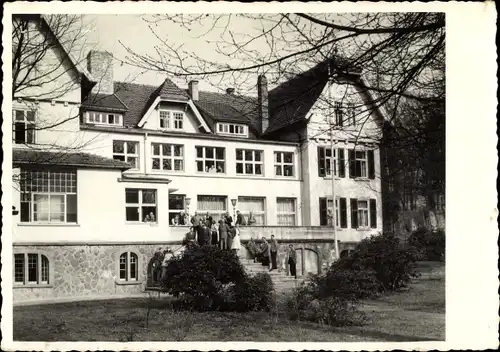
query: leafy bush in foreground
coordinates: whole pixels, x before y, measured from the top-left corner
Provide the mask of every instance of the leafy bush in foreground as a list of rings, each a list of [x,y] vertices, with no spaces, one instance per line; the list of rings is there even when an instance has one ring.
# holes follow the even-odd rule
[[[214,246],[205,246],[189,245],[181,256],[172,257],[167,264],[166,273],[162,279],[162,287],[164,291],[179,299],[178,304],[179,308],[201,310],[247,311],[252,310],[269,310],[272,304],[273,283],[268,273],[249,276],[238,258],[232,251],[222,250]]]
[[[416,270],[416,262],[419,258],[419,252],[414,246],[404,246],[400,244],[399,239],[391,234],[379,234],[363,240],[357,246],[350,256],[340,259],[332,264],[330,270],[348,270],[362,272],[372,272],[379,283],[382,290],[394,290],[408,285],[412,278],[419,276]]]

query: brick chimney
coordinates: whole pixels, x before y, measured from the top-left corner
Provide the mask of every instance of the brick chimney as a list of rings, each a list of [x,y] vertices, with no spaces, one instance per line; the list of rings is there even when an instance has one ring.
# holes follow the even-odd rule
[[[259,116],[261,123],[261,133],[264,133],[267,129],[269,125],[269,118],[268,95],[268,91],[267,80],[264,75],[259,75],[258,78],[257,88],[258,94],[258,109]]]
[[[87,57],[87,68],[97,81],[97,84],[92,88],[92,93],[107,94],[114,94],[113,69],[113,57],[111,53],[104,51],[90,51]]]
[[[198,101],[199,99],[198,81],[194,80],[193,80],[188,83],[188,88],[189,94],[192,100],[194,101]]]

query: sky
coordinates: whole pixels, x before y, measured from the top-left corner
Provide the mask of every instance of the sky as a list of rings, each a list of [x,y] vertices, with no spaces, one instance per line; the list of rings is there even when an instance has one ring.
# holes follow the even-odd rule
[[[154,46],[161,44],[148,27],[150,24],[143,20],[144,16],[136,15],[84,15],[83,20],[88,29],[86,41],[88,50],[92,49],[109,51],[115,56],[114,69],[114,81],[125,81],[145,84],[160,85],[167,76],[181,87],[187,87],[187,79],[173,77],[162,73],[146,71],[121,62],[128,54],[122,43],[134,51],[143,54],[155,54]],[[183,45],[183,50],[196,53],[210,60],[223,60],[224,58],[215,53],[215,46],[207,41],[220,39],[216,32],[204,35],[206,29],[200,27],[197,31],[187,32],[186,30],[182,31],[178,26],[163,22],[155,28],[156,32],[164,35],[171,42]],[[199,86],[200,90],[217,91],[211,83],[200,81]],[[243,27],[253,24],[238,23]]]

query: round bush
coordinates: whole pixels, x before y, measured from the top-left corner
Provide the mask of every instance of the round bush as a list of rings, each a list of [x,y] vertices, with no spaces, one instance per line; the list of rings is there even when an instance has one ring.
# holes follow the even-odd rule
[[[444,260],[445,248],[445,230],[431,231],[424,228],[420,228],[413,232],[408,239],[408,243],[416,248],[421,251],[424,260],[435,261],[439,261]]]

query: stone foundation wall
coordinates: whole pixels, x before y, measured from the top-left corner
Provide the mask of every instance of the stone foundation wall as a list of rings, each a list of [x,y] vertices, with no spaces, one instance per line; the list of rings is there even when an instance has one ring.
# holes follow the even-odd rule
[[[170,248],[174,249],[181,245],[133,244],[125,245],[46,245],[36,245],[30,246],[14,245],[14,253],[37,253],[45,255],[49,261],[49,283],[45,285],[14,285],[13,297],[14,303],[18,302],[38,300],[55,300],[59,298],[84,297],[103,297],[143,292],[147,281],[148,263],[157,249],[162,248]],[[135,253],[138,258],[138,280],[127,282],[119,280],[119,258],[121,254],[128,251]]]

